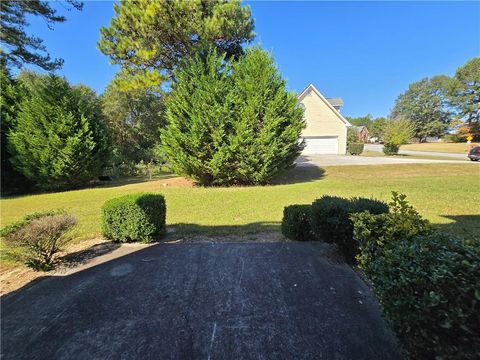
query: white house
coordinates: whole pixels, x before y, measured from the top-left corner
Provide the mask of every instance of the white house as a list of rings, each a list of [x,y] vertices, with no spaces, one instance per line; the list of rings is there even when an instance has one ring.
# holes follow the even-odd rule
[[[317,90],[313,84],[310,84],[298,97],[299,104],[304,107],[305,115],[306,127],[302,133],[302,136],[305,140],[306,145],[303,154],[345,154],[346,150],[347,128],[352,125],[340,114],[340,107],[344,104],[341,98],[326,98]]]

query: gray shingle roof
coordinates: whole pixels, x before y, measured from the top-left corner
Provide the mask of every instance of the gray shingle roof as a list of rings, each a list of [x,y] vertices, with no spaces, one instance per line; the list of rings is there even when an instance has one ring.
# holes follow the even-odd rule
[[[331,105],[335,107],[339,107],[343,106],[344,103],[342,99],[340,98],[326,98],[326,99]]]

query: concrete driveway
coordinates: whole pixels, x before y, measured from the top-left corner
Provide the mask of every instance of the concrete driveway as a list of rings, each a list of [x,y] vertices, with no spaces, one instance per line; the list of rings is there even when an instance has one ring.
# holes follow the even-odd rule
[[[50,277],[2,298],[1,359],[281,359],[401,359],[395,339],[387,328],[368,288],[350,267],[330,261],[326,254],[327,245],[319,243],[219,243],[159,244],[67,276]]]

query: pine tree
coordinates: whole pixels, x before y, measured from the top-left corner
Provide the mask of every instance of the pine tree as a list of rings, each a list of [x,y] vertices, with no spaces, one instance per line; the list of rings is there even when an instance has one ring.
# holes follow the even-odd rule
[[[263,184],[268,182],[281,172],[291,166],[301,150],[300,133],[304,126],[302,109],[298,108],[295,94],[288,92],[269,54],[256,47],[248,50],[245,55],[232,65],[214,50],[208,51],[204,56],[198,55],[185,63],[183,67],[175,74],[177,80],[167,103],[167,127],[162,134],[162,142],[168,158],[177,173],[188,176],[204,185]]]
[[[10,151],[13,155],[11,162],[16,169],[42,189],[64,189],[82,185],[99,175],[108,157],[108,135],[104,125],[101,106],[99,101],[94,92],[85,86],[71,87],[65,79],[54,75],[29,75],[35,80],[36,88],[28,85],[24,87],[29,94],[21,103],[16,125],[14,129],[10,131],[8,138]]]

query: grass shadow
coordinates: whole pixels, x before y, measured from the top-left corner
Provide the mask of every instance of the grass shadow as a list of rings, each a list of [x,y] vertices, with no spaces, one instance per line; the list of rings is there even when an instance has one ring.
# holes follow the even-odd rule
[[[443,232],[446,232],[464,237],[475,237],[480,238],[480,215],[441,215],[442,217],[454,221],[446,224],[434,224],[435,228]]]
[[[276,178],[270,183],[273,185],[280,185],[300,183],[315,181],[322,179],[326,176],[326,172],[323,168],[310,164],[306,165],[298,165],[288,170]]]

